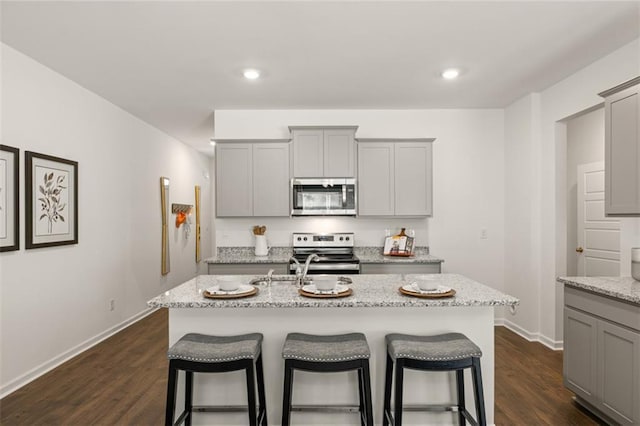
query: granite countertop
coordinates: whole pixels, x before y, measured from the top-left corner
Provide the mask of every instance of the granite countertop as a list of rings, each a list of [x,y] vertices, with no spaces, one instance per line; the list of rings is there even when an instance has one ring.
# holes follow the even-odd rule
[[[219,247],[216,256],[210,258],[204,259],[204,263],[223,264],[243,264],[247,263],[251,264],[270,263],[284,263],[288,264],[289,260],[293,253],[292,247],[271,247],[267,256],[255,256],[255,247]]]
[[[494,306],[513,306],[519,304],[519,300],[461,275],[453,274],[442,274],[438,276],[441,280],[441,284],[454,289],[457,294],[453,297],[434,299],[427,299],[408,296],[399,293],[399,287],[412,281],[413,275],[381,274],[377,275],[349,275],[353,282],[350,286],[353,291],[351,296],[340,298],[308,298],[299,295],[297,287],[289,283],[277,283],[270,286],[259,286],[259,292],[254,296],[236,299],[207,299],[201,293],[216,283],[216,275],[200,275],[154,298],[147,303],[148,307],[165,308],[267,308],[368,307],[467,307]],[[249,275],[239,275],[241,282],[248,283],[257,276]],[[272,278],[277,281],[277,275]]]
[[[558,277],[556,282],[565,284],[573,287],[590,291],[596,293],[636,304],[640,304],[640,281],[636,281],[631,276],[625,277]]]
[[[254,247],[219,247],[216,256],[204,259],[204,263],[217,264],[237,264],[284,263],[288,263],[293,251],[292,247],[272,247],[267,256],[255,256],[254,251]],[[383,256],[382,251],[382,247],[354,247],[354,254],[359,258],[361,263],[377,264],[384,263],[395,263],[399,264],[406,263],[428,264],[445,262],[443,259],[430,255],[428,247],[415,247],[415,251],[414,256],[408,257],[403,257]]]
[[[388,263],[396,264],[409,263],[423,264],[442,263],[444,260],[429,254],[429,248],[418,246],[414,248],[414,255],[410,257],[390,256],[383,256],[383,247],[355,247],[354,251],[356,256],[359,258],[361,263],[375,264]]]

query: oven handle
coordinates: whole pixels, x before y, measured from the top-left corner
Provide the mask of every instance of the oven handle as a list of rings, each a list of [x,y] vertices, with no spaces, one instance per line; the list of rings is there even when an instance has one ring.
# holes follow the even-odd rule
[[[359,271],[360,269],[359,264],[338,264],[318,263],[313,264],[309,264],[308,270],[328,270],[326,271],[333,270],[348,270]],[[291,270],[295,271],[295,264],[290,264],[290,272]]]

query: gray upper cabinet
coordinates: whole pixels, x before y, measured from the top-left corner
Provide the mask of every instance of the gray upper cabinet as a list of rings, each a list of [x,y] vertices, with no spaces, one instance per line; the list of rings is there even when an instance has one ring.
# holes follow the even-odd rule
[[[290,144],[285,142],[260,142],[244,143],[217,141],[216,150],[216,216],[221,217],[282,216],[289,216]]]
[[[605,98],[605,213],[609,216],[640,216],[640,76],[599,94]]]
[[[397,139],[393,140],[385,139],[358,139],[358,199],[360,216],[428,216],[432,214],[432,143],[434,139]]]
[[[289,216],[290,212],[289,199],[290,171],[289,143],[268,143],[262,144],[258,143],[253,145],[253,216]]]
[[[216,216],[224,217],[253,216],[253,144],[245,143],[222,144],[217,142],[216,151]]]
[[[355,177],[355,132],[358,126],[289,126],[293,143],[293,177]]]

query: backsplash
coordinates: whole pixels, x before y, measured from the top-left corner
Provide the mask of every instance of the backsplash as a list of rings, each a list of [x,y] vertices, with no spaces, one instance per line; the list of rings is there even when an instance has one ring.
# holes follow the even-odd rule
[[[392,234],[398,233],[402,227],[415,230],[415,245],[422,246],[428,246],[428,218],[417,218],[403,219],[393,218],[385,219],[381,218],[345,217],[306,217],[284,218],[215,218],[216,247],[249,247],[254,246],[253,225],[263,225],[267,227],[266,235],[269,245],[275,247],[286,247],[291,246],[291,235],[295,232],[355,232],[355,244],[359,247],[369,246],[376,247],[383,247],[386,229],[390,229]]]

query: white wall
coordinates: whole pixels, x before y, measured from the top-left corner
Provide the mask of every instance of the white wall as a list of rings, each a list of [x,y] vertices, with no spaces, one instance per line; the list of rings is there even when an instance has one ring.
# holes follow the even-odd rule
[[[564,120],[576,113],[594,108],[604,101],[596,94],[640,74],[640,43],[636,40],[611,53],[540,93],[528,96],[535,98],[539,96],[539,106],[533,105],[529,108],[521,108],[520,103],[527,102],[527,96],[508,107],[505,120],[507,129],[512,128],[531,155],[526,159],[515,150],[507,153],[505,162],[520,161],[521,167],[507,167],[505,178],[508,185],[517,182],[523,192],[532,194],[533,200],[531,219],[532,234],[528,230],[508,229],[507,233],[514,231],[520,235],[505,244],[505,264],[509,265],[524,259],[528,264],[524,271],[532,271],[532,278],[525,277],[531,298],[537,292],[539,296],[537,312],[523,311],[512,319],[514,326],[551,346],[561,346],[562,332],[562,287],[556,284],[556,276],[566,274],[566,128]],[[629,247],[640,244],[638,219],[627,219],[621,223],[622,274],[629,274]],[[513,189],[507,192],[505,201],[509,209],[520,200]],[[518,278],[514,273],[505,271],[505,279],[508,291],[511,283]],[[532,123],[530,129],[519,126],[520,122]],[[506,146],[513,144],[513,137],[507,137]],[[539,124],[530,117],[539,115]],[[527,170],[526,174],[522,176],[521,169]]]
[[[146,311],[146,300],[192,277],[201,269],[195,262],[195,248],[193,236],[186,242],[181,229],[170,226],[171,273],[163,278],[160,273],[160,244],[161,226],[159,176],[171,178],[169,202],[194,204],[194,185],[201,184],[203,207],[210,206],[211,183],[203,175],[210,172],[209,159],[85,89],[7,46],[2,44],[2,143],[20,148],[20,217],[21,221],[20,250],[0,254],[1,268],[1,356],[0,379],[2,395],[9,392],[108,334],[121,324]],[[79,241],[78,245],[24,250],[24,150],[71,159],[79,162]],[[203,208],[203,258],[211,254],[211,242],[209,238],[210,209]],[[115,312],[108,309],[111,298],[116,302]]]
[[[248,139],[289,138],[289,125],[359,125],[356,137],[365,138],[436,138],[433,148],[434,175],[433,218],[401,220],[361,218],[215,219],[218,245],[253,245],[250,230],[253,224],[267,224],[270,241],[273,245],[289,245],[291,232],[316,230],[355,231],[358,245],[381,245],[385,229],[405,227],[416,229],[417,244],[430,246],[432,254],[445,259],[443,271],[461,273],[500,290],[503,285],[504,198],[502,189],[504,176],[504,123],[502,110],[227,110],[215,112],[215,137],[222,139]],[[488,239],[480,240],[480,234],[482,228],[488,229]]]
[[[567,267],[566,274],[570,276],[578,275],[577,267],[578,257],[575,251],[578,239],[577,226],[577,166],[600,161],[604,162],[604,108],[600,107],[596,109],[572,118],[566,122],[567,162],[566,172],[567,208],[567,248],[566,252],[567,258]]]

